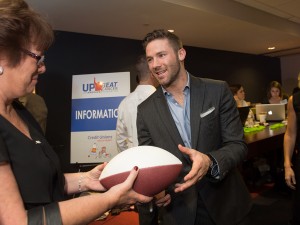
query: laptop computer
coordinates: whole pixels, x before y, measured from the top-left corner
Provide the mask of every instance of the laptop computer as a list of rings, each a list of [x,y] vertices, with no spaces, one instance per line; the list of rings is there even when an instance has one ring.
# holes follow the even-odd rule
[[[286,112],[285,105],[287,104],[257,104],[256,107],[256,118],[259,118],[259,114],[261,113],[265,113],[267,114],[266,119],[266,121],[280,121],[285,120],[286,116]]]
[[[238,109],[241,121],[243,126],[245,126],[245,123],[247,120],[250,109],[250,107],[248,106],[244,107],[238,107]]]

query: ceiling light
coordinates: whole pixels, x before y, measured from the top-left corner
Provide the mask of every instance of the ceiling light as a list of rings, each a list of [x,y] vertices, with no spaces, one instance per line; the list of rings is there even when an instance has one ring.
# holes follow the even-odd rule
[[[274,50],[276,48],[274,47],[268,47],[268,50]]]
[[[167,30],[172,33],[175,31],[171,29]]]

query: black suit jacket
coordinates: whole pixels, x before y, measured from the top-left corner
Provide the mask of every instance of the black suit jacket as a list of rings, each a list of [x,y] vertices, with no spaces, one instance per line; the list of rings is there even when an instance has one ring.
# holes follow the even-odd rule
[[[180,193],[174,193],[172,185],[167,190],[172,196],[172,200],[171,204],[162,210],[163,224],[170,225],[193,225],[196,217],[197,198],[201,197],[210,215],[217,225],[232,225],[236,224],[244,218],[249,212],[251,208],[251,202],[249,193],[236,167],[243,161],[247,153],[247,147],[243,139],[243,130],[236,104],[226,82],[207,79],[197,78],[190,75],[190,115],[192,148],[204,153],[208,153],[214,157],[218,163],[220,175],[219,180],[212,179],[207,176],[200,181],[195,185]],[[152,95],[138,107],[137,124],[138,131],[139,145],[152,145],[165,149],[179,158],[183,164],[183,168],[176,182],[182,182],[185,175],[190,171],[192,164],[188,156],[181,153],[178,149],[178,144],[184,145],[173,119],[164,95],[162,89],[158,88],[156,92]]]

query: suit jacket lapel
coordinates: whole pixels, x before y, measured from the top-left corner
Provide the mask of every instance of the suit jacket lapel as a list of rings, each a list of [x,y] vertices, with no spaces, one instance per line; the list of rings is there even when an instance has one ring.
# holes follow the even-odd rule
[[[202,80],[193,76],[190,76],[190,117],[191,131],[192,147],[193,149],[197,149],[199,138],[199,131],[201,122],[200,113],[202,112],[205,95],[205,86],[203,82],[200,81]]]
[[[166,100],[163,92],[161,88],[158,89],[158,94],[155,102],[156,106],[156,107],[161,118],[162,125],[164,125],[168,131],[170,135],[176,146],[180,144],[184,146],[184,144],[176,125],[174,121],[171,113]],[[188,155],[181,153],[177,148],[173,150],[170,151],[177,151],[175,154],[175,152],[172,154],[177,155],[179,151],[187,161],[188,163],[192,163]]]
[[[176,144],[183,144],[183,142],[179,133],[176,126],[166,100],[163,92],[161,88],[158,88],[158,94],[155,102],[159,115],[160,115],[162,124],[165,126],[173,140]]]

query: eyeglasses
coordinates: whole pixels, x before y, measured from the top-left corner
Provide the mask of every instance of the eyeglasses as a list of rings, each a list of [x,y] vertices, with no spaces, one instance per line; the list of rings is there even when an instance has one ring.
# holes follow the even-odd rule
[[[29,56],[37,60],[37,66],[43,65],[41,64],[44,63],[45,57],[44,55],[40,56],[34,53],[33,53],[30,51],[26,49],[22,49],[23,52]]]

